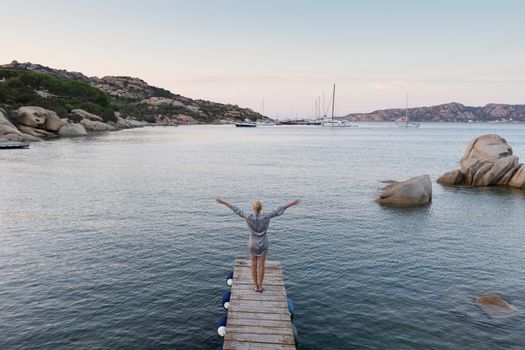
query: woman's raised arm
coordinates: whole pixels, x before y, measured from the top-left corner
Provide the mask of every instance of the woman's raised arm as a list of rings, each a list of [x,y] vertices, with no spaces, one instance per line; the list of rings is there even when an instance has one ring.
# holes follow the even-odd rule
[[[296,199],[294,200],[289,202],[284,205],[283,206],[284,209],[288,209],[290,207],[297,205],[301,203],[301,200],[300,199]]]
[[[233,210],[233,205],[225,201],[220,198],[217,198],[216,201],[218,203],[224,205],[229,208]]]
[[[235,206],[219,198],[217,198],[216,201],[218,203],[224,205],[229,208],[236,214],[244,218],[245,218],[249,215],[247,213]]]

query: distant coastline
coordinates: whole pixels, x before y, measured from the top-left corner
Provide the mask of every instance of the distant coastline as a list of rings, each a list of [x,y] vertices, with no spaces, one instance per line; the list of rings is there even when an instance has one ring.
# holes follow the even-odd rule
[[[97,131],[109,131],[148,125],[156,126],[205,124],[210,125],[233,124],[246,120],[267,122],[273,120],[248,108],[185,97],[159,87],[152,86],[138,78],[119,76],[89,77],[81,73],[51,68],[38,64],[13,62],[0,66],[0,107],[6,121],[0,131],[0,139],[26,141],[32,141],[72,135],[78,136]],[[336,119],[346,119],[353,122],[403,122],[407,120],[415,122],[509,123],[513,122],[520,123],[525,122],[525,105],[498,104],[490,103],[482,107],[466,106],[457,102],[453,102],[434,106],[411,108],[407,110],[400,108],[378,110],[366,113],[352,113]],[[59,129],[66,123],[68,131],[60,132]],[[14,126],[20,133],[13,131]]]
[[[269,121],[269,118],[248,108],[243,108],[233,104],[226,104],[185,97],[162,88],[152,86],[139,78],[122,76],[89,77],[81,73],[51,68],[38,64],[13,62],[0,66],[0,106],[6,110],[14,110],[24,106],[35,106],[54,111],[62,118],[69,118],[73,109],[81,109],[101,117],[104,122],[117,121],[115,113],[126,119],[134,119],[138,121],[162,125],[197,124],[231,124],[248,119],[255,121]]]
[[[497,104],[491,103],[481,107],[468,106],[455,102],[450,103],[426,107],[409,108],[407,114],[409,121],[420,122],[487,122],[491,123],[514,122],[525,122],[525,105]],[[379,110],[367,113],[352,113],[345,116],[346,119],[356,122],[362,121],[373,122],[397,122],[406,121],[404,108]]]

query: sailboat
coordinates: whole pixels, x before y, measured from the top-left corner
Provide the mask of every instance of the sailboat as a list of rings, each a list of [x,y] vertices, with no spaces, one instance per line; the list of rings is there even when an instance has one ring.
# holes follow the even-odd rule
[[[256,126],[261,127],[273,126],[277,125],[273,122],[271,121],[257,121],[256,124]],[[264,117],[265,109],[264,111],[265,103],[264,98],[262,101],[262,110],[261,115],[263,115]]]
[[[321,125],[325,127],[357,127],[357,125],[350,124],[349,122],[340,120],[334,120],[334,116],[335,98],[335,83],[333,86],[332,111],[331,120],[327,120],[323,121]]]
[[[405,115],[405,121],[403,122],[398,123],[398,126],[401,127],[418,127],[421,125],[418,123],[414,122],[410,122],[408,116],[408,106],[409,94],[407,94],[406,104]]]

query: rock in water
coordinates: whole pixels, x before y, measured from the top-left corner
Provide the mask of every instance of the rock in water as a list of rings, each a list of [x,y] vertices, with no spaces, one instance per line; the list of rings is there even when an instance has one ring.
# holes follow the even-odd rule
[[[81,118],[90,120],[94,121],[103,122],[103,118],[97,115],[93,114],[81,109],[73,109],[71,112],[71,113],[81,117]]]
[[[464,183],[464,177],[460,169],[455,169],[444,174],[440,177],[437,180],[438,183],[446,185],[456,185]]]
[[[18,138],[20,137],[21,133],[4,115],[5,111],[2,109],[0,109],[0,138],[4,139],[8,141],[19,141]]]
[[[520,314],[519,311],[496,294],[488,294],[477,297],[475,301],[478,306],[484,311],[492,317],[497,318],[506,318],[516,316]]]
[[[24,126],[26,125],[19,125],[19,130],[24,133],[32,136],[35,137],[47,139],[57,138],[58,136],[56,133],[52,132],[42,129],[34,127]]]
[[[67,123],[68,122],[64,119],[59,118],[57,114],[53,112],[53,114],[47,114],[44,128],[49,131],[52,131],[57,132],[61,127]]]
[[[98,121],[88,119],[84,119],[79,122],[84,126],[84,128],[88,131],[114,131],[115,129],[114,127],[105,123]]]
[[[474,186],[508,185],[515,187],[523,187],[525,180],[521,175],[516,177],[521,166],[518,157],[514,155],[511,147],[504,138],[494,134],[487,134],[479,137],[471,141],[466,150],[460,162],[462,168],[445,173],[438,179],[438,183],[445,185],[455,185],[464,184]]]
[[[87,135],[87,133],[83,125],[79,124],[66,124],[60,128],[58,132],[61,137],[72,137],[83,136]]]
[[[25,106],[18,108],[15,112],[18,116],[20,120],[20,124],[31,127],[44,127],[45,122],[48,115],[53,115],[58,117],[55,112],[45,109],[41,107],[33,106]]]
[[[508,186],[525,189],[525,165],[521,164],[517,171],[515,172],[507,184]]]
[[[431,202],[432,194],[432,184],[429,175],[424,175],[416,177],[401,182],[393,181],[389,184],[380,190],[379,197],[376,201],[382,204],[403,207],[419,206]]]

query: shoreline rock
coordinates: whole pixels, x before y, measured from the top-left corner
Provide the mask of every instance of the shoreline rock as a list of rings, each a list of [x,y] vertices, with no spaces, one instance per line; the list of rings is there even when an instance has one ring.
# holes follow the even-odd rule
[[[14,124],[9,121],[5,115],[6,111],[0,107],[0,136],[1,142],[36,142],[41,141],[41,139],[32,135],[26,134],[21,132]]]
[[[467,185],[475,187],[480,187],[500,185],[518,188],[525,188],[525,174],[524,165],[519,163],[519,158],[513,154],[512,148],[505,139],[498,135],[494,134],[487,134],[476,138],[469,143],[460,162],[460,169],[456,169],[445,173],[438,178],[437,182],[443,185]]]
[[[58,132],[61,137],[75,137],[84,136],[88,135],[86,130],[82,124],[75,124],[69,123],[71,124],[66,124],[60,128]]]
[[[0,142],[36,142],[45,139],[55,139],[61,137],[72,137],[85,136],[92,132],[106,132],[155,125],[150,123],[122,117],[116,113],[117,122],[112,122],[104,123],[101,117],[80,109],[73,110],[72,114],[78,117],[82,117],[79,123],[74,123],[65,118],[61,118],[53,111],[35,106],[22,106],[13,112],[17,119],[17,124],[10,121],[6,116],[6,111],[0,108]]]

